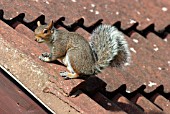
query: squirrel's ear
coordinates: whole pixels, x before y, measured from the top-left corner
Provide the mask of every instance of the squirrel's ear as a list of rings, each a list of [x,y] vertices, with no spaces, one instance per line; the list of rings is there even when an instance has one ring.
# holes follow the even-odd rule
[[[40,26],[41,26],[41,25],[40,21],[37,21],[37,25]]]
[[[50,30],[51,30],[53,26],[54,25],[53,20],[49,23],[48,28]]]

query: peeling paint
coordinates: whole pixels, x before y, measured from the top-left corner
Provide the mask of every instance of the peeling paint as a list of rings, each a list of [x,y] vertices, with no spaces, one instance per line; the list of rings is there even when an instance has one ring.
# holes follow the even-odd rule
[[[168,8],[166,7],[162,7],[162,11],[164,12],[168,11]]]
[[[95,14],[98,15],[99,13],[99,11],[95,11]]]
[[[152,50],[157,51],[160,49],[157,47],[156,47]]]
[[[91,4],[91,7],[95,7],[95,4]]]
[[[75,0],[70,0],[73,2],[78,2]]]
[[[138,15],[142,14],[137,10],[135,10]]]
[[[167,38],[165,38],[164,41],[167,42],[168,42]]]
[[[133,39],[133,42],[138,43],[138,40],[137,39]]]
[[[130,24],[132,24],[136,23],[136,21],[132,19],[130,19]]]
[[[160,67],[158,67],[158,70],[162,70],[162,68]]]
[[[83,7],[83,9],[87,9],[87,7]]]
[[[119,12],[117,10],[116,15],[119,15]]]
[[[92,8],[91,10],[88,11],[93,12],[94,12]]]
[[[152,82],[150,80],[148,86],[151,87],[157,85],[155,82]]]
[[[150,21],[150,18],[146,18],[147,21]]]
[[[132,47],[130,49],[132,52],[137,53],[135,49]]]
[[[132,93],[128,90],[126,90],[127,93]]]

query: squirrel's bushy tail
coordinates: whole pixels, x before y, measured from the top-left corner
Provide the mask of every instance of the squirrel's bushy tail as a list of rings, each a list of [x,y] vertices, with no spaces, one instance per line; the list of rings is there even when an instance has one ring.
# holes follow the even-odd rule
[[[96,60],[95,68],[97,72],[95,73],[101,72],[101,70],[108,66],[117,66],[115,67],[121,66],[125,63],[129,62],[130,60],[130,53],[128,47],[128,45],[124,37],[123,33],[122,33],[117,29],[113,26],[107,25],[101,25],[95,29],[92,34],[90,44],[92,49],[94,53],[93,53]]]

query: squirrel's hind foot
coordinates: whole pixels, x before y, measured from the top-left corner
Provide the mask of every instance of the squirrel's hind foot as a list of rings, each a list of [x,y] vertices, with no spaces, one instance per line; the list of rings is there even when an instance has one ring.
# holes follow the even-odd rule
[[[61,76],[65,79],[70,79],[77,78],[79,75],[75,73],[71,73],[64,71],[62,72],[60,72],[60,76]]]

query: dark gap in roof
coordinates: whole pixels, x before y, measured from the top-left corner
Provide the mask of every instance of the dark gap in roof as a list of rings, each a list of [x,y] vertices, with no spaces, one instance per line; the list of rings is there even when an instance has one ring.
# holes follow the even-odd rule
[[[142,92],[142,90],[143,92],[146,87],[145,85],[141,85],[139,88],[134,91],[129,93],[130,92],[126,92],[128,91],[126,90],[119,92],[126,97],[126,98],[130,100],[136,96],[137,94]]]
[[[117,29],[121,31],[122,30],[121,27],[121,23],[122,22],[118,21],[116,22],[111,26],[115,26]]]
[[[21,23],[23,24],[33,31],[37,28],[37,23],[39,20],[41,24],[46,24],[45,21],[45,16],[44,15],[40,15],[40,16],[31,22],[27,22],[23,21]]]
[[[3,14],[4,16],[4,11],[2,10],[0,10],[0,19],[4,22],[10,26],[15,29],[15,28],[19,23],[18,22],[22,21],[24,19],[25,15],[24,13],[19,14],[19,15],[9,20],[4,19]]]
[[[81,18],[79,19],[72,24],[67,26],[62,23],[63,27],[67,29],[68,31],[73,32],[77,30],[78,28],[84,24],[84,20],[85,19]]]
[[[1,9],[0,10],[0,19],[3,20],[4,11]]]
[[[136,102],[140,96],[138,95],[140,94],[144,96],[144,97],[150,101],[157,107],[162,110],[163,110],[161,107],[154,103],[155,97],[156,99],[155,95],[159,94],[166,98],[167,99],[169,99],[170,97],[170,93],[165,93],[163,87],[163,85],[162,85],[158,87],[153,91],[149,93],[147,93],[143,90],[147,87],[144,85],[143,85],[136,90],[132,92],[130,92],[130,93],[126,91],[126,85],[124,84],[119,87],[119,88],[112,92],[105,91],[101,91],[101,93],[107,97],[108,99],[112,99],[114,97],[118,94],[120,93],[121,94],[125,97],[131,101],[133,101],[135,104]],[[141,107],[137,105],[138,107],[142,109]]]
[[[170,33],[170,26],[169,24],[166,28],[165,26],[165,31],[168,33]]]
[[[164,86],[162,85],[160,86],[161,90],[160,89],[158,93],[167,99],[170,100],[170,91],[169,93],[165,93],[164,90]]]
[[[6,20],[6,23],[10,25],[8,26],[10,26],[15,29],[16,27],[17,25],[18,27],[19,22],[22,22],[23,18],[24,20],[25,15],[26,14],[22,13],[20,14],[14,18],[13,18],[10,20]]]
[[[107,98],[111,99],[119,93],[124,92],[122,91],[126,91],[126,85],[124,84],[122,85],[117,89],[112,92],[109,92],[105,90],[106,91],[101,91],[101,93],[105,95]]]
[[[154,33],[155,32],[154,28],[155,26],[156,25],[152,24],[150,25],[144,29],[142,30],[136,30],[136,32],[137,32],[146,38],[147,36],[150,32]]]
[[[141,94],[149,100],[160,109],[163,111],[163,109],[161,107],[154,103],[154,100],[157,98],[155,96],[159,93],[165,93],[163,92],[164,88],[163,90],[163,85],[160,85],[160,86],[156,88],[156,89],[149,93],[147,93],[143,91],[141,91]],[[164,97],[165,97],[165,96],[164,95]]]
[[[155,28],[155,24],[152,24],[147,27],[146,28],[142,30],[138,30],[137,27],[139,24],[138,22],[134,23],[131,27],[124,29],[121,28],[121,22],[119,21],[116,22],[112,25],[115,26],[126,35],[130,37],[134,32],[136,32],[140,34],[144,37],[147,38],[147,35],[151,32],[155,34],[161,38],[162,39],[166,38],[166,37],[170,32],[170,25],[169,25],[161,30],[156,31]],[[9,20],[4,19],[3,14],[4,16],[4,12],[1,8],[0,13],[0,19],[6,23],[10,26],[15,29],[15,27],[19,24],[23,24],[33,31],[34,31],[37,26],[37,21],[39,21],[42,23],[40,24],[45,24],[45,15],[41,15],[37,18],[31,22],[27,22],[24,20],[25,14],[23,13],[21,13],[17,16]],[[82,18],[79,19],[73,23],[69,25],[66,25],[62,22],[65,21],[65,17],[60,17],[58,20],[54,21],[54,24],[56,28],[60,27],[61,26],[68,30],[68,31],[72,31],[72,32],[76,31],[79,27],[84,29],[85,30],[90,33],[92,33],[92,32],[95,28],[101,24],[102,24],[103,19],[100,19],[93,24],[89,26],[88,27],[84,25],[84,19]]]
[[[165,29],[160,30],[156,31],[155,28],[155,24],[150,24],[149,26],[142,30],[139,30],[136,28],[138,26],[134,26],[136,27],[132,29],[133,30],[141,35],[146,38],[148,37],[146,36],[150,33],[153,33],[159,37],[159,38],[164,39],[166,38],[168,34]]]
[[[92,99],[101,106],[105,109],[107,110],[116,111],[122,111],[118,109],[115,109],[114,107],[115,105],[114,104],[111,100],[106,97],[103,93],[106,89],[106,85],[107,85],[104,81],[99,78],[95,76],[91,76],[91,77],[86,78],[88,77],[85,78],[87,79],[74,88],[73,89],[70,93],[70,97],[72,95],[76,95],[77,97],[77,93],[79,94],[78,95],[82,93],[79,93],[78,92],[79,90],[81,91]]]
[[[153,33],[157,35],[159,37],[163,39],[167,37],[168,33],[170,33],[170,26],[169,25],[166,27],[164,27],[166,28],[161,30],[155,31],[155,24],[152,24],[147,27],[146,28],[142,30],[138,30],[137,27],[138,25],[139,27],[139,23],[138,22],[134,23],[131,27],[124,29],[121,28],[121,23],[122,22],[118,21],[112,25],[114,26],[119,30],[123,32],[123,33],[129,37],[131,37],[131,35],[135,32],[139,33],[141,35],[146,38],[147,38],[147,35],[152,32]]]
[[[137,32],[136,28],[139,24],[140,23],[136,23],[134,24],[130,27],[124,30],[121,31],[124,33],[129,37],[135,32]]]
[[[147,98],[152,101],[154,101],[153,96],[158,93],[162,93],[163,91],[163,86],[162,85],[156,88],[156,89],[149,93],[147,93],[143,91],[141,91],[141,94]]]
[[[157,32],[161,34],[163,39],[165,39],[170,32],[170,25],[169,25],[164,28],[166,29],[160,30]]]
[[[83,26],[85,25],[79,26],[81,27],[87,31],[87,32],[92,33],[95,28],[102,24],[103,19],[100,19],[94,23],[90,26],[89,27]]]
[[[63,21],[65,21],[65,17],[60,17],[59,19],[54,22],[54,26],[57,28],[62,27],[64,26]]]
[[[71,92],[69,94],[70,96],[74,94],[76,91],[80,90],[87,94],[89,96],[91,96],[95,94],[96,92],[105,90],[106,85],[107,85],[104,81],[99,78],[95,76],[89,76],[91,77],[87,76],[83,76],[79,78],[84,79],[84,81],[80,83],[80,84],[73,88]]]
[[[113,99],[117,94],[121,94],[125,97],[129,99],[133,98],[134,97],[139,93],[137,92],[142,90],[141,89],[143,90],[143,86],[137,90],[131,93],[127,93],[126,90],[126,85],[124,84],[122,85],[117,89],[115,91],[111,92],[106,91],[106,89],[101,89],[97,91],[100,93],[109,100],[112,101],[112,97]],[[87,92],[84,88],[83,90],[80,90],[91,98],[104,108],[107,109],[108,108],[107,105],[103,105],[103,102],[102,101],[98,101],[98,98],[94,98],[96,97],[96,93],[98,92],[92,92],[92,93],[88,91]],[[136,104],[135,104],[138,108],[144,111],[144,109],[140,106]],[[109,101],[108,102],[109,104]]]
[[[170,93],[166,93],[165,94],[163,85],[161,85],[151,92],[149,93],[147,93],[144,91],[146,87],[145,85],[140,86],[139,88],[132,92],[128,92],[127,89],[126,84],[121,85],[120,87],[115,90],[111,92],[106,90],[106,86],[107,84],[102,80],[95,76],[87,78],[84,82],[81,83],[77,86],[70,92],[70,96],[73,95],[75,95],[76,91],[80,90],[85,94],[87,95],[95,101],[104,108],[106,109],[107,108],[99,103],[101,102],[96,101],[96,99],[94,98],[98,92],[100,93],[110,100],[116,96],[116,95],[120,94],[122,95],[134,103],[139,108],[144,111],[144,109],[138,105],[136,103],[138,99],[141,95],[147,99],[151,102],[158,108],[161,110],[164,110],[161,107],[154,103],[154,101],[156,97],[157,94],[159,94],[166,98],[167,99],[169,99],[170,95]]]

